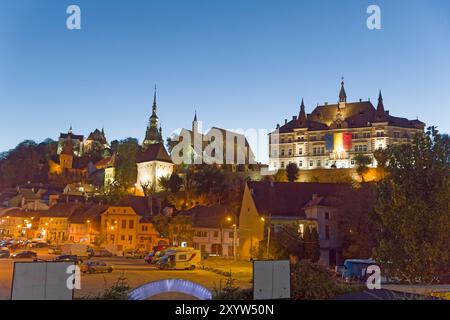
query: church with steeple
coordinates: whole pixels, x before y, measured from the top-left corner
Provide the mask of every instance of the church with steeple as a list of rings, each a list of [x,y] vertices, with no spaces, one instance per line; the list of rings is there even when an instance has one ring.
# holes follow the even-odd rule
[[[159,124],[159,119],[157,115],[156,92],[156,85],[155,87],[154,96],[152,108],[152,113],[149,119],[149,122],[146,130],[145,137],[143,143],[143,148],[145,149],[150,145],[159,143],[163,143],[162,133],[162,129],[160,125]]]
[[[369,156],[372,161],[370,166],[375,167],[376,163],[374,152],[379,149],[384,149],[391,144],[409,143],[415,134],[424,132],[425,124],[417,119],[411,120],[401,117],[392,116],[385,108],[381,90],[378,95],[378,100],[376,108],[369,99],[365,101],[348,102],[343,77],[338,97],[338,102],[334,104],[325,103],[314,108],[311,113],[307,113],[305,104],[302,98],[298,115],[293,116],[291,120],[285,119],[283,126],[277,123],[276,130],[270,134],[269,168],[273,170],[284,169],[289,163],[295,163],[302,170],[315,169],[352,168],[356,166],[354,158],[359,155]]]
[[[142,151],[138,153],[136,162],[137,168],[137,179],[136,184],[137,192],[144,195],[149,189],[160,190],[159,179],[163,177],[168,177],[174,172],[174,164],[164,145],[164,141],[162,135],[162,131],[157,114],[156,91],[156,85],[155,88],[152,109],[152,113],[150,117],[142,147]]]

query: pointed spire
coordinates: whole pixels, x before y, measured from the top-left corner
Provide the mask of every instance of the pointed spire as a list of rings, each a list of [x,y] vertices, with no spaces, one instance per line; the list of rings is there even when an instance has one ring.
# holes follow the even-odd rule
[[[379,94],[377,108],[377,112],[383,114],[385,113],[383,101],[383,99],[382,94],[380,89]]]
[[[156,100],[157,88],[155,83],[154,92],[154,98],[152,108],[152,115],[155,115],[156,117],[156,108],[157,110]]]
[[[192,121],[197,122],[197,113],[195,109],[195,113],[194,120]]]
[[[379,121],[385,121],[386,119],[386,113],[384,107],[383,99],[382,95],[381,90],[379,91],[378,102],[376,112],[376,120]]]
[[[70,125],[70,127],[68,131],[69,135],[70,134],[73,132],[72,125]]]
[[[307,121],[307,116],[305,110],[305,106],[303,98],[302,97],[301,107],[300,105],[300,110],[298,118],[298,124],[301,126],[305,126]]]
[[[344,86],[344,77],[342,77],[341,80],[342,80],[341,83],[341,89],[339,95],[339,102],[346,102],[347,98],[347,97]]]

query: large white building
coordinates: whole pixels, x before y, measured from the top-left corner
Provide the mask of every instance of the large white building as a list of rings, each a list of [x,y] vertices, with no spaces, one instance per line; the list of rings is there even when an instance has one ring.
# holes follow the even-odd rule
[[[137,161],[137,181],[136,185],[137,189],[143,191],[143,187],[152,188],[160,191],[159,182],[158,184],[160,178],[169,176],[173,173],[174,165],[162,143],[157,143],[148,145],[144,152],[139,155]]]
[[[370,101],[347,102],[347,96],[342,82],[339,97],[339,103],[318,105],[310,114],[306,114],[304,102],[302,101],[298,116],[293,116],[291,121],[285,120],[284,126],[277,125],[277,129],[270,134],[270,144],[269,165],[271,170],[283,169],[290,163],[296,163],[300,169],[341,168],[351,168],[355,166],[354,156],[365,155],[372,159],[372,167],[376,166],[374,155],[375,150],[386,148],[389,144],[408,143],[416,133],[423,133],[425,124],[418,120],[409,120],[405,118],[395,117],[385,110],[382,96],[380,91],[376,109]]]

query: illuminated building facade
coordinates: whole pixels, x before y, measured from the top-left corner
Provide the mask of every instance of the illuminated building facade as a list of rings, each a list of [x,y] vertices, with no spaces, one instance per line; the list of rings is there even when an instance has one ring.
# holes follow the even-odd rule
[[[379,149],[384,149],[390,144],[409,143],[416,133],[423,133],[425,125],[422,121],[391,116],[385,109],[381,92],[379,94],[377,108],[370,101],[348,102],[343,80],[339,96],[339,103],[318,105],[311,114],[306,114],[304,101],[301,103],[299,115],[293,117],[291,121],[285,120],[284,126],[277,125],[277,130],[270,134],[270,146],[269,165],[271,170],[284,169],[289,163],[295,163],[302,170],[313,169],[351,168],[355,166],[354,158],[358,155],[367,155],[373,160],[370,166],[375,167],[376,163],[374,152]]]

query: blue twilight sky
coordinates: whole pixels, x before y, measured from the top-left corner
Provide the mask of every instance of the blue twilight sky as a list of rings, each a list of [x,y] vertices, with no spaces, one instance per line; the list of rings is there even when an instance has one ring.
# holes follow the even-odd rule
[[[72,124],[75,133],[88,135],[90,131],[104,126],[109,140],[133,136],[142,140],[150,113],[154,83],[158,86],[158,112],[165,137],[179,127],[190,127],[195,108],[205,127],[216,126],[233,129],[263,128],[269,129],[298,113],[300,101],[304,97],[308,113],[318,103],[337,101],[340,77],[344,75],[349,100],[368,99],[376,101],[378,90],[382,89],[386,107],[393,115],[419,119],[446,132],[450,132],[450,1],[408,0],[383,1],[347,0],[339,1],[323,0],[297,1],[253,0],[130,0],[126,1],[88,0],[79,1],[53,0],[0,0],[0,152],[9,149],[26,138],[39,142],[48,137],[55,139]],[[66,28],[66,9],[71,3],[81,6],[82,30],[71,31]],[[382,15],[382,30],[370,30],[366,28],[367,8],[371,4],[380,5]]]

